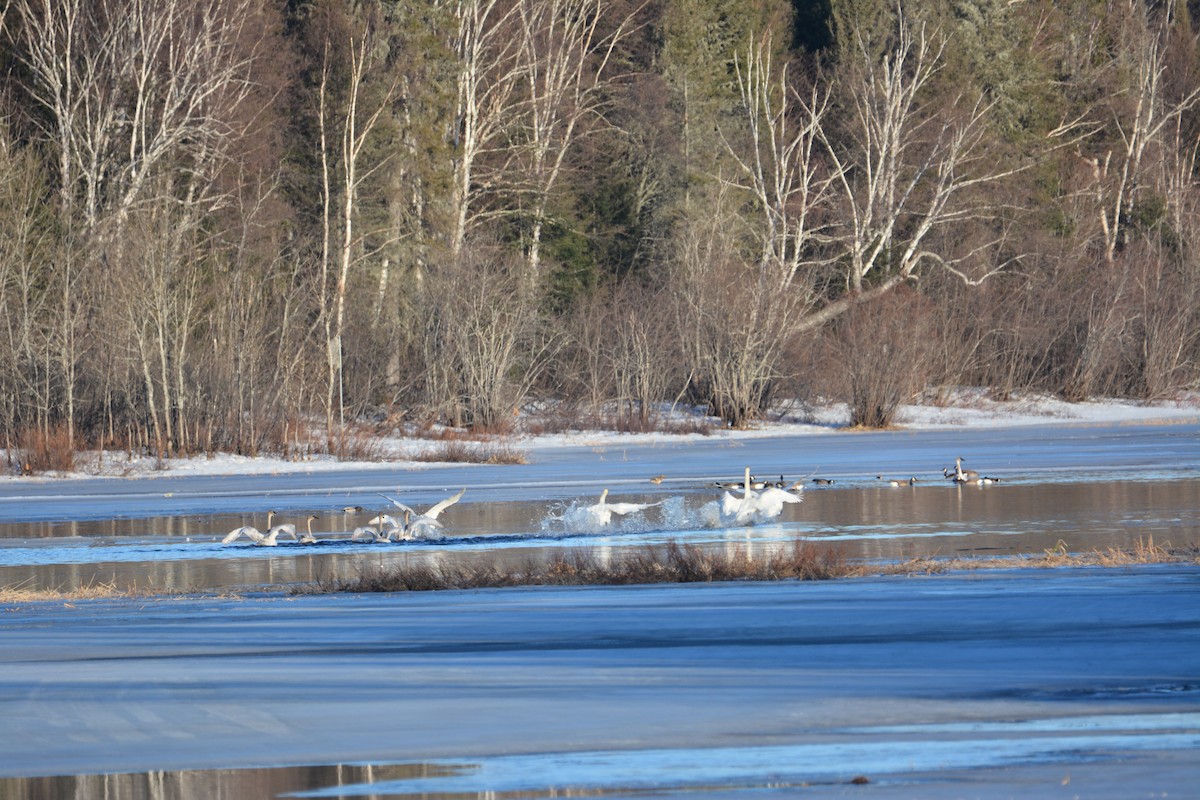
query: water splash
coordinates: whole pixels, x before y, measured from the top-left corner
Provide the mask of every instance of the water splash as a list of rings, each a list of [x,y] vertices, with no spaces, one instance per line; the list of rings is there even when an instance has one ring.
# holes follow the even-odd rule
[[[565,506],[553,508],[543,517],[538,526],[540,533],[547,536],[571,536],[585,534],[640,533],[700,530],[716,530],[734,527],[747,527],[775,522],[782,510],[783,503],[763,505],[739,514],[741,499],[727,494],[720,499],[709,501],[697,506],[689,504],[685,496],[672,496],[645,510],[614,519],[606,524],[600,524],[589,510],[592,505],[591,501],[575,501]]]

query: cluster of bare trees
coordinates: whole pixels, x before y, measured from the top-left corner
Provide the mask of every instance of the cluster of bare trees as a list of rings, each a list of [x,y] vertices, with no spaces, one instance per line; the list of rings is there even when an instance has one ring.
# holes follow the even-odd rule
[[[1004,393],[1033,387],[1079,398],[1106,392],[1152,397],[1195,386],[1200,345],[1195,244],[1200,238],[1196,173],[1200,53],[1185,3],[1107,3],[909,3],[783,0],[398,0],[391,2],[224,0],[10,0],[3,8],[3,53],[8,67],[0,134],[0,417],[9,451],[31,433],[62,432],[71,445],[141,446],[154,452],[307,447],[316,419],[322,447],[337,450],[346,423],[383,414],[501,429],[530,401],[548,401],[649,426],[662,403],[699,403],[735,427],[764,414],[774,401],[811,393],[847,399],[858,423],[887,425],[897,405],[926,388],[972,383]],[[820,23],[822,34],[790,29],[793,18]]]

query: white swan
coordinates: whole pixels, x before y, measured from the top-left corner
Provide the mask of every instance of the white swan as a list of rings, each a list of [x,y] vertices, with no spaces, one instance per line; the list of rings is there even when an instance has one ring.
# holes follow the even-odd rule
[[[278,544],[277,537],[282,534],[290,535],[296,540],[294,524],[271,527],[267,533],[263,533],[253,526],[243,526],[230,531],[222,540],[221,544],[229,544],[242,537],[250,539],[255,545],[264,546],[274,546]],[[268,511],[268,527],[275,516],[275,511]]]
[[[606,487],[602,492],[598,502],[589,506],[584,507],[581,511],[586,517],[586,521],[596,526],[607,526],[614,515],[622,516],[640,511],[650,507],[659,505],[661,501],[650,503],[610,503],[606,501],[609,491]]]
[[[277,513],[273,511],[268,511],[268,526],[269,530],[267,534],[269,537],[283,535],[291,536],[295,541],[299,541],[297,534],[295,525],[290,523],[281,524],[276,526],[271,525],[273,518]]]
[[[319,541],[312,532],[311,528],[312,522],[319,517],[315,514],[308,514],[306,521],[307,532],[299,537],[299,544],[315,544]]]
[[[768,486],[759,491],[749,488],[744,488],[742,497],[738,498],[725,491],[721,501],[721,511],[723,522],[738,525],[750,524],[775,518],[781,513],[785,505],[802,502],[802,498],[783,489],[773,486]],[[753,483],[747,466],[744,485],[750,487]]]
[[[465,486],[462,490],[432,506],[422,514],[418,514],[412,508],[389,496],[379,494],[404,512],[404,521],[402,526],[397,526],[397,529],[389,532],[390,537],[396,539],[409,539],[435,532],[443,527],[437,518],[446,508],[457,502],[466,492]]]
[[[955,461],[955,477],[961,481],[964,478],[973,479],[981,477],[977,471],[969,469],[964,470],[962,467],[962,457],[957,457]]]
[[[381,529],[397,529],[403,527],[403,523],[390,515],[382,514],[368,520],[368,526],[377,526]]]
[[[350,538],[351,541],[366,541],[374,543],[386,543],[390,541],[389,535],[374,527],[368,526],[360,526],[355,529]]]

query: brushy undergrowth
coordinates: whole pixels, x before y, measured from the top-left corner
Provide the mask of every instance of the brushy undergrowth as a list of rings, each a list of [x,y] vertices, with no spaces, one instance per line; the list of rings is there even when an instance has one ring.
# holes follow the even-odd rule
[[[1098,567],[1113,568],[1172,563],[1200,564],[1200,543],[1182,547],[1154,543],[1151,537],[1126,549],[1111,547],[1072,555],[1062,544],[1041,554],[974,558],[944,558],[926,557],[885,565],[847,561],[839,548],[797,539],[789,545],[767,552],[752,553],[742,546],[713,549],[673,542],[662,545],[633,548],[614,554],[582,548],[563,552],[541,561],[531,560],[517,566],[501,566],[495,563],[449,564],[416,562],[345,578],[336,578],[286,588],[292,594],[362,593],[545,586],[622,585],[736,581],[823,580],[874,575],[919,575],[990,569],[1032,569]],[[157,590],[152,587],[119,588],[114,584],[100,583],[70,590],[32,589],[21,586],[0,587],[0,604],[116,598],[178,596],[186,592]]]
[[[543,561],[531,561],[514,568],[502,568],[493,563],[459,564],[423,563],[407,564],[349,578],[330,579],[297,590],[306,593],[425,591],[525,586],[621,585],[749,580],[760,581],[789,579],[821,580],[854,575],[862,568],[848,565],[839,550],[797,540],[789,547],[768,554],[754,555],[742,547],[714,551],[697,546],[672,542],[659,546],[640,547],[606,556],[587,549],[570,550]]]
[[[508,465],[520,465],[528,463],[525,452],[505,441],[487,442],[452,440],[446,440],[433,447],[421,451],[412,457],[414,461],[425,462],[472,463],[479,464]]]
[[[919,558],[895,564],[881,565],[846,561],[841,550],[805,540],[794,540],[790,546],[764,553],[752,553],[745,547],[714,549],[672,542],[663,545],[634,548],[605,557],[587,549],[570,550],[543,561],[532,561],[515,568],[502,568],[492,563],[468,564],[407,564],[349,578],[327,580],[296,589],[301,593],[352,593],[491,588],[521,586],[619,585],[729,581],[824,580],[871,575],[927,574],[984,569],[1043,568],[1096,566],[1109,567],[1188,562],[1200,564],[1200,546],[1181,548],[1154,544],[1152,539],[1125,550],[1116,548],[1073,554],[1052,550],[1043,555],[968,559]]]

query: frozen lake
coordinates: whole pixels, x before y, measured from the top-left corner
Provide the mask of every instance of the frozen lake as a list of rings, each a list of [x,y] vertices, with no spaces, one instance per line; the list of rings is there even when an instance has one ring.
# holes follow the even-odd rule
[[[612,796],[766,797],[823,796],[946,798],[1193,796],[1200,781],[1200,576],[1194,566],[1126,570],[1033,571],[838,581],[499,590],[289,598],[125,600],[36,605],[0,616],[0,754],[2,797],[286,797],[491,797]]]
[[[1200,783],[1200,567],[1174,566],[1114,570],[1053,570],[795,583],[499,590],[339,597],[262,595],[36,603],[5,608],[0,627],[0,797],[393,796],[604,796],[790,797],[795,795],[946,798],[1189,796]],[[397,467],[259,475],[0,482],[0,585],[63,588],[106,582],[162,589],[253,587],[353,574],[408,559],[524,559],[564,547],[616,548],[664,540],[764,548],[802,537],[837,545],[853,558],[1038,553],[1061,542],[1074,551],[1124,545],[1145,537],[1181,544],[1200,542],[1200,424],[1095,425],[763,437],[530,449],[527,466]],[[710,482],[739,476],[747,464],[760,476],[830,477],[768,525],[720,529],[698,524],[695,509],[718,494]],[[465,486],[467,496],[444,514],[446,540],[384,545],[349,544],[345,533],[385,506],[381,491],[422,508]],[[663,503],[603,533],[566,529],[553,517],[573,501],[590,501],[606,486],[616,499]],[[319,546],[221,546],[218,539],[237,524],[264,524],[267,508],[299,523],[312,510]],[[952,487],[940,475],[956,456],[1002,482],[985,487]],[[915,487],[890,487],[874,476],[921,478]]]

